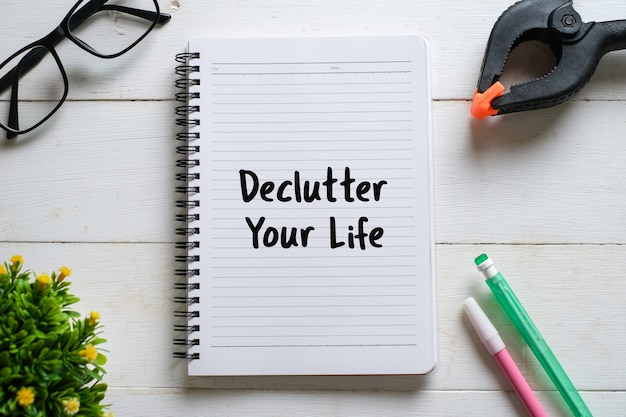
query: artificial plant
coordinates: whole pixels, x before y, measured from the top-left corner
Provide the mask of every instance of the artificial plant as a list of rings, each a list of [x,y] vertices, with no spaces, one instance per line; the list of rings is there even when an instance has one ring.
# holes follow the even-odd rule
[[[87,318],[70,309],[79,299],[69,292],[70,282],[65,280],[72,272],[66,267],[50,274],[36,274],[31,271],[22,271],[24,260],[18,254],[0,266],[0,417],[45,417],[80,416],[89,417],[112,416],[101,403],[104,399],[107,386],[102,380],[106,358],[98,346],[106,341],[99,336],[100,318],[98,312],[91,312]]]

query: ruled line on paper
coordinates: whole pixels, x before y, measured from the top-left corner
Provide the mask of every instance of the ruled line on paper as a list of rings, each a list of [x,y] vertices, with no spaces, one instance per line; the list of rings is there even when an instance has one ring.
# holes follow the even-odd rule
[[[344,87],[349,86],[379,86],[377,85],[389,86],[411,85],[411,81],[387,81],[383,82],[303,82],[299,83],[283,82],[279,85],[284,86],[294,87],[313,86],[317,87],[324,86],[340,86]],[[246,82],[228,83],[214,82],[210,85],[213,87],[262,87],[272,86],[276,85],[272,83],[262,83]]]
[[[385,334],[372,333],[362,334],[333,334],[327,333],[325,334],[305,334],[301,335],[297,334],[292,334],[288,336],[291,338],[316,338],[320,337],[327,338],[344,338],[377,337],[385,336],[388,337],[408,337],[415,336],[417,333]],[[213,338],[231,338],[229,339],[238,338],[285,338],[285,334],[276,334],[252,335],[248,334],[244,335],[221,335],[213,335]]]
[[[217,61],[211,63],[214,65],[235,65],[239,66],[262,65],[279,65],[292,64],[301,65],[322,64],[326,65],[335,64],[362,64],[366,65],[377,64],[387,64],[392,63],[397,64],[402,63],[407,64],[412,61],[406,60],[361,60],[339,61],[332,60],[327,61],[257,61],[253,62],[249,61],[241,61],[233,62],[225,61],[221,62]]]
[[[297,215],[292,216],[284,216],[276,219],[279,220],[306,220],[308,219],[317,221],[318,220],[327,220],[329,217],[309,216],[301,217]],[[216,216],[212,218],[217,222],[232,220],[239,221],[243,220],[239,217],[234,217]],[[390,218],[396,219],[400,219],[409,220],[415,217],[414,216],[408,215],[401,216],[395,215]],[[347,219],[352,217],[333,216],[337,219]],[[220,228],[214,229],[219,230]]]
[[[335,72],[325,71],[305,71],[297,72],[293,71],[279,72],[241,72],[239,73],[235,72],[213,73],[211,75],[216,77],[248,76],[270,76],[293,75],[330,75],[334,76],[351,75],[367,74],[371,75],[376,74],[408,74],[411,72],[407,70],[397,70],[395,71],[385,70],[379,71],[370,71],[366,73],[359,71],[339,71]]]
[[[391,276],[390,274],[376,274],[360,273],[356,274],[345,273],[341,274],[328,274],[324,276],[325,279],[348,278],[356,278],[365,280],[369,278],[379,280],[382,278],[387,278]],[[216,279],[229,279],[246,278],[248,277],[261,279],[272,278],[278,278],[273,275],[261,275],[257,274],[253,275],[248,274],[242,275],[231,275],[233,274],[225,275],[215,274],[212,276]],[[305,274],[294,275],[290,277],[303,279],[319,278],[319,275],[315,274],[309,274],[305,273]],[[393,274],[394,278],[410,279],[415,275],[403,273],[405,274]],[[278,277],[282,279],[289,277]]]
[[[403,123],[410,122],[412,119],[404,119],[392,120],[382,119],[378,120],[365,119],[361,120],[309,120],[311,121],[303,120],[295,120],[273,121],[213,121],[213,125],[219,125],[232,124],[236,125],[259,124],[261,125],[266,124],[296,124],[300,125],[313,123],[318,124],[352,123]]]
[[[411,110],[379,110],[363,111],[345,110],[343,111],[275,111],[267,111],[245,112],[213,112],[214,115],[260,115],[303,114],[349,114],[374,114],[381,113],[379,114],[394,113],[411,113]]]
[[[260,92],[252,93],[248,92],[236,93],[228,92],[230,93],[214,93],[213,97],[226,96],[242,96],[251,97],[263,95],[270,96],[297,96],[302,97],[312,95],[349,95],[382,94],[386,95],[391,94],[411,94],[411,90],[401,90],[397,91],[342,91],[316,92],[307,92],[303,91],[299,92]]]
[[[418,345],[414,343],[398,344],[399,343],[393,344],[350,344],[344,343],[340,345],[316,344],[293,344],[273,345],[269,344],[259,345],[250,344],[240,345],[232,344],[224,345],[212,344],[211,348],[282,348],[286,349],[293,348],[322,348],[327,349],[340,346],[341,347],[362,347],[366,346],[371,347],[399,347],[403,346],[408,347],[413,347]]]
[[[277,106],[282,105],[298,106],[305,105],[329,105],[333,104],[340,105],[354,105],[359,104],[366,105],[377,104],[381,105],[402,104],[411,104],[410,100],[367,101],[361,100],[359,101],[330,101],[286,102],[253,102],[249,101],[243,102],[213,102],[212,105],[227,106],[241,106],[245,105],[250,106],[252,105],[257,106],[268,106],[273,105]],[[289,113],[281,113],[285,115]]]
[[[267,265],[269,266],[258,265],[252,266],[238,265],[237,268],[243,270],[249,269],[253,270],[272,269],[280,270],[283,269],[292,270],[304,267],[311,269],[326,269],[326,268],[334,270],[349,269],[370,269],[378,267],[385,268],[390,266],[385,264],[375,265],[345,264],[345,263],[339,266],[335,265],[291,265],[287,266],[279,265]],[[215,265],[210,268],[214,270],[232,269],[233,265]],[[398,264],[392,266],[398,268],[415,268],[416,264]]]
[[[221,131],[215,130],[211,132],[215,134],[283,134],[306,133],[361,133],[384,132],[411,132],[411,129],[335,129],[321,130],[258,130],[254,131],[238,130],[237,131],[231,130],[223,130]]]
[[[395,284],[383,285],[379,284],[369,285],[364,284],[342,285],[332,285],[328,284],[324,285],[295,285],[284,284],[280,285],[232,285],[228,286],[224,285],[214,285],[213,288],[220,289],[272,289],[295,288],[299,289],[310,288],[380,288],[414,287],[414,285],[406,284]]]
[[[394,206],[386,206],[378,205],[374,207],[365,207],[361,210],[375,210],[386,209],[390,210],[403,209],[410,209],[414,206],[411,205],[401,206],[398,205]],[[254,209],[250,207],[221,207],[219,208],[214,208],[211,210],[218,211],[253,211]],[[275,207],[264,209],[270,211],[293,211],[295,207],[291,206],[287,206],[283,207]],[[320,210],[320,207],[316,207],[302,206],[303,207],[298,207],[298,211],[309,210],[315,211]],[[355,209],[352,207],[344,207],[338,206],[331,209],[334,210],[347,210],[352,211]],[[263,208],[258,208],[257,206],[256,210],[263,210]]]
[[[392,317],[414,317],[417,315],[413,313],[413,314],[366,314],[301,314],[288,316],[279,314],[265,315],[246,316],[242,315],[215,315],[211,318],[350,318],[385,317],[391,318]]]
[[[263,160],[259,159],[209,159],[210,162],[215,163],[223,162],[224,163],[243,163],[262,162],[266,163],[281,162],[287,162],[291,163],[298,162],[324,162],[339,163],[344,162],[348,159],[334,157],[324,158],[318,157],[320,158],[309,158],[287,159],[267,159]],[[378,161],[381,159],[372,157],[370,158],[362,158],[352,157],[350,161]],[[412,161],[413,157],[399,157],[397,158],[387,158],[386,161]]]

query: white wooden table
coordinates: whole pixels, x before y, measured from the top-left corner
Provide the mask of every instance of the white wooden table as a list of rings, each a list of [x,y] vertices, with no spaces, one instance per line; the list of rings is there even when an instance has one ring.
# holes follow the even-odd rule
[[[65,264],[73,269],[73,290],[82,300],[76,308],[82,312],[101,311],[109,353],[107,398],[117,416],[521,416],[525,413],[493,361],[485,351],[462,313],[461,303],[468,295],[477,298],[494,320],[510,350],[552,417],[571,415],[538,363],[505,318],[473,265],[473,257],[487,251],[515,289],[595,416],[626,416],[626,359],[624,355],[626,306],[626,84],[626,52],[614,52],[603,59],[593,79],[575,99],[555,108],[477,121],[470,119],[469,107],[490,28],[511,0],[437,0],[417,2],[408,0],[160,0],[161,9],[173,15],[171,22],[155,31],[132,52],[111,61],[96,59],[66,41],[58,47],[70,79],[70,99],[50,121],[33,133],[11,141],[0,139],[0,259],[21,253],[30,269],[44,272]],[[348,34],[416,34],[424,35],[431,47],[432,68],[439,364],[434,372],[424,377],[355,377],[187,378],[185,361],[172,359],[174,219],[174,92],[174,55],[184,50],[189,36],[306,36]],[[72,0],[6,0],[2,2],[1,57],[51,31],[73,4]],[[623,0],[577,0],[574,5],[586,21],[626,18]]]

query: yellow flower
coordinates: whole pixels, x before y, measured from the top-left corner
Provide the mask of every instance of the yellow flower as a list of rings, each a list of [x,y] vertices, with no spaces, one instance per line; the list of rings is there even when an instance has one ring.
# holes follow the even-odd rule
[[[58,277],[58,282],[62,282],[66,277],[70,276],[72,271],[68,268],[64,266],[63,265],[60,269],[60,274]]]
[[[73,398],[68,399],[66,400],[62,400],[62,405],[64,406],[64,410],[65,414],[69,416],[73,416],[78,413],[78,412],[80,408],[80,402],[78,398],[73,397]]]
[[[36,280],[39,284],[40,291],[44,289],[46,285],[50,284],[52,282],[51,277],[47,274],[41,274],[37,276]]]
[[[15,264],[20,263],[18,264],[23,264],[24,262],[23,257],[19,255],[15,255],[10,258],[11,263]]]
[[[0,265],[0,275],[3,275],[7,273],[7,272],[6,268],[2,265]]]
[[[100,313],[96,311],[91,311],[90,314],[89,320],[89,324],[90,326],[94,326],[100,319]]]
[[[96,358],[98,355],[97,349],[92,345],[90,344],[86,346],[84,350],[79,351],[79,356],[83,357],[89,362],[93,362]]]
[[[108,412],[104,413],[102,417],[115,417],[114,413],[112,412]]]
[[[25,407],[29,406],[34,403],[35,393],[34,389],[31,387],[22,387],[17,393],[17,401],[19,405]]]

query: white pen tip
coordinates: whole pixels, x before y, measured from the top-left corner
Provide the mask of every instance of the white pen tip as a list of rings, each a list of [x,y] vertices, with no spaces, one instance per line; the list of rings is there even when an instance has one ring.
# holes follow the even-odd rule
[[[464,308],[469,318],[479,337],[489,352],[489,353],[493,355],[505,348],[505,346],[496,329],[473,297],[468,297],[463,303]]]

